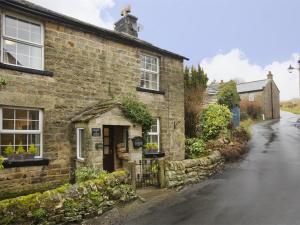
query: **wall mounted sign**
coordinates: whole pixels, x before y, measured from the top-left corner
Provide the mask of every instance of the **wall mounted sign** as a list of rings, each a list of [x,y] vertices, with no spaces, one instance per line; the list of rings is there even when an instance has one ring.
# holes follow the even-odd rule
[[[92,136],[95,137],[100,137],[101,135],[101,128],[92,128]]]
[[[144,143],[144,141],[142,137],[137,137],[139,136],[135,137],[132,139],[133,145],[134,148],[138,148],[143,147]]]

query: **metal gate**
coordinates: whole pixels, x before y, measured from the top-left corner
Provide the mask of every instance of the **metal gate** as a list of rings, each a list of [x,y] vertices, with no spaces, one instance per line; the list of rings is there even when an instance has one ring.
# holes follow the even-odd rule
[[[232,111],[232,121],[233,125],[235,128],[240,126],[240,108],[237,106],[233,108]]]
[[[135,162],[135,176],[136,187],[142,188],[141,187],[155,186],[159,187],[159,167],[158,160],[156,159],[145,159],[141,160],[137,161],[139,162]]]

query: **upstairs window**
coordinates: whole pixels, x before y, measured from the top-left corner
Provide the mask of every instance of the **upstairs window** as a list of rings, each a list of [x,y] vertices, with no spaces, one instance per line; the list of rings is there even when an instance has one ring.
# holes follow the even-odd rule
[[[7,107],[3,108],[0,108],[0,155],[6,157],[5,150],[8,146],[13,148],[15,152],[19,146],[23,146],[24,150],[27,151],[32,144],[37,148],[36,157],[42,157],[42,117],[43,115],[41,110],[27,109],[11,108]]]
[[[4,15],[2,27],[3,27],[2,42],[3,43],[1,51],[1,61],[6,64],[23,67],[34,69],[43,70],[43,27],[41,23],[34,22],[30,20],[19,17],[8,15]]]
[[[249,100],[248,98],[249,102],[254,102],[255,100],[255,96],[252,92],[250,95],[249,93]]]
[[[140,87],[143,88],[153,90],[159,91],[159,61],[158,57],[151,56],[145,55],[141,55],[140,59],[141,65],[141,80]]]

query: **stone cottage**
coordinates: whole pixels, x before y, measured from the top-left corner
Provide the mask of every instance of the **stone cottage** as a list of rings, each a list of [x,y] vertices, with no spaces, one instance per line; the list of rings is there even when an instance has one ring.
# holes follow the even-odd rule
[[[257,103],[261,107],[262,111],[262,117],[267,120],[280,118],[280,92],[276,84],[273,79],[273,75],[270,71],[267,76],[267,79],[249,82],[241,83],[237,85],[238,92],[242,101]]]
[[[114,31],[103,29],[49,10],[23,0],[0,0],[1,28],[1,49],[0,78],[7,80],[7,86],[0,88],[0,154],[6,158],[5,149],[9,146],[15,150],[22,145],[26,152],[32,144],[37,150],[34,159],[20,160],[8,160],[4,162],[5,169],[0,172],[0,193],[14,193],[55,186],[69,181],[76,166],[91,165],[111,171],[124,167],[128,161],[142,159],[142,148],[139,142],[143,128],[124,117],[119,103],[124,96],[131,94],[147,105],[156,120],[146,138],[149,142],[158,144],[157,156],[164,156],[168,159],[177,160],[184,159],[184,89],[183,64],[185,57],[155,46],[138,38],[137,18],[126,12],[116,24]]]

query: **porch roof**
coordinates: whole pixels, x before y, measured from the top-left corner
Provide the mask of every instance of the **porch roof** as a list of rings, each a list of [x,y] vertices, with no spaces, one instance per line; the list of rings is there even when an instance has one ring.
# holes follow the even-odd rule
[[[72,122],[86,122],[107,112],[111,110],[116,107],[120,107],[121,105],[121,103],[110,100],[107,100],[90,107],[87,108],[82,112],[71,119]]]

